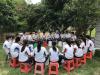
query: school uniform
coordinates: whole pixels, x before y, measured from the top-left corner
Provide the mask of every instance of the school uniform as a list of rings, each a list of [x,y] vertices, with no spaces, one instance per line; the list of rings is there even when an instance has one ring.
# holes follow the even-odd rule
[[[10,54],[10,50],[11,44],[7,39],[3,44],[3,49],[4,49],[6,54],[8,55],[9,52]]]
[[[63,49],[64,55],[67,59],[72,59],[74,57],[74,53],[73,55],[74,51],[72,44],[71,47],[67,44],[66,44]]]
[[[27,35],[27,37],[28,41],[32,41],[33,40],[31,35]]]
[[[47,58],[48,52],[46,50],[46,48],[42,47],[41,46],[41,50],[38,52],[37,46],[33,51],[33,54],[35,58],[35,61],[40,63],[44,63],[46,60],[46,56]]]
[[[83,56],[83,52],[82,48],[78,48],[77,44],[76,46],[75,44],[73,47],[75,51],[75,57],[82,57]]]
[[[25,33],[21,38],[22,42],[24,40],[28,40],[27,35]]]
[[[87,50],[84,42],[83,41],[80,45],[81,49],[83,50],[83,54],[86,54],[87,52]]]
[[[63,45],[62,41],[58,41],[58,46],[60,47],[64,46]]]
[[[59,61],[59,52],[58,47],[57,49],[56,47],[57,51],[54,51],[53,48],[51,48],[49,49],[50,57],[50,62],[55,62]]]
[[[65,34],[65,37],[68,38],[66,39],[71,38],[71,34],[70,33],[66,33],[68,34]]]
[[[52,40],[48,41],[48,46],[51,47],[52,47],[52,41],[50,41]]]
[[[93,51],[94,49],[94,45],[93,41],[89,40],[86,40],[86,46],[88,51]]]
[[[18,57],[21,46],[17,43],[13,43],[10,49],[11,57],[13,58],[17,58]]]
[[[22,53],[20,48],[19,57],[19,62],[27,62],[29,59],[29,55],[31,55],[31,53],[28,46],[26,46],[24,50],[23,52],[22,50]]]

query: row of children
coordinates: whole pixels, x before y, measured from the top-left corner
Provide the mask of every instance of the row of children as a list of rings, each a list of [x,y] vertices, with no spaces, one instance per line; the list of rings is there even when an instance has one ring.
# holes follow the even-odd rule
[[[32,40],[30,41],[35,40],[41,39],[42,40],[46,40],[59,39],[65,39],[72,38],[70,39],[76,40],[77,38],[74,32],[68,32],[64,33],[56,32],[48,33],[50,32],[32,32],[34,33],[22,32],[24,33],[20,33],[20,36],[22,40]]]
[[[23,39],[25,40],[21,40],[21,39],[22,38],[17,36],[14,41],[14,38],[13,40],[11,36],[7,36],[5,41],[3,45],[3,49],[4,49],[7,55],[7,56],[11,56],[11,58],[15,58],[18,59],[19,62],[32,63],[32,61],[36,62],[45,63],[49,57],[49,61],[52,62],[58,62],[60,63],[64,61],[62,60],[69,60],[74,58],[75,57],[81,57],[88,52],[93,51],[94,49],[94,44],[90,37],[91,36],[81,37],[74,41],[70,39],[65,39],[63,42],[61,41],[62,40],[58,41],[63,43],[61,49],[62,47],[62,51],[58,49],[60,48],[57,47],[57,44],[58,42],[54,40],[50,41],[52,45],[48,50],[44,47],[42,45],[42,41],[40,40],[37,41],[37,47],[33,48],[35,47],[31,47],[31,48],[30,50],[30,45],[29,40]],[[19,42],[22,41],[22,43]]]

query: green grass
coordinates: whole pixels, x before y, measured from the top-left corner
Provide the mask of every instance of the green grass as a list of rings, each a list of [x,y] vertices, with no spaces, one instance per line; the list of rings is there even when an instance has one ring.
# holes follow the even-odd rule
[[[71,70],[71,74],[69,75],[100,75],[100,53],[99,55],[100,52],[96,52],[95,57],[93,57],[93,60],[88,60],[86,65],[83,65],[79,68],[72,71]],[[0,45],[0,75],[26,75],[28,74],[21,73],[19,69],[20,68],[16,68],[16,69],[10,67],[9,65],[4,63],[5,54],[2,48],[2,45]],[[60,66],[59,71],[59,75],[67,75],[67,72],[62,68],[64,67]],[[45,74],[46,75],[48,75],[48,68],[46,65]],[[33,69],[32,72],[27,75],[34,75]]]

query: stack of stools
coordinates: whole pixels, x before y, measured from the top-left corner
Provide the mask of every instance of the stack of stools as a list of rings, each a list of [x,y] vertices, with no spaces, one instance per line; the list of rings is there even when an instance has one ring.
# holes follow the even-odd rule
[[[77,68],[81,66],[81,58],[79,58],[75,57],[74,59],[75,67]]]
[[[70,74],[70,71],[73,70],[74,70],[74,59],[70,59],[72,60],[68,60],[64,61],[64,65],[63,65],[65,70]]]
[[[91,59],[92,61],[92,51],[91,51],[87,53],[86,56],[87,59]]]
[[[50,62],[49,69],[49,75],[55,74],[53,75],[58,75],[59,71],[58,70],[59,66],[58,62]]]
[[[45,72],[44,68],[45,70],[44,66],[44,63],[36,63],[35,66],[34,75],[39,74],[44,75],[44,70]]]
[[[81,59],[81,63],[83,64],[86,64],[86,55],[85,53]]]
[[[10,59],[10,63],[9,61],[10,66],[14,68],[19,67],[19,63],[17,59],[15,58]]]
[[[20,71],[27,74],[28,73],[32,70],[32,65],[27,63],[20,63]]]

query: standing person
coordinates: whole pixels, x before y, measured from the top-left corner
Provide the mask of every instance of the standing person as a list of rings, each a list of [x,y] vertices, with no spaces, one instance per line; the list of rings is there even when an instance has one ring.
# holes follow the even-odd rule
[[[19,62],[26,63],[31,63],[32,62],[31,55],[31,51],[29,49],[28,45],[28,41],[27,40],[23,40],[23,45],[20,50],[19,55],[19,60],[18,58]]]
[[[56,46],[56,42],[52,42],[52,48],[49,49],[50,61],[51,62],[58,62],[59,60],[59,50]]]
[[[5,42],[3,44],[3,49],[5,50],[6,56],[6,60],[5,58],[6,62],[7,62],[10,57],[10,50],[11,44],[10,39],[11,41],[11,36],[7,35],[6,38]]]
[[[36,48],[35,47],[33,51],[33,55],[35,58],[35,62],[41,63],[45,63],[48,55],[48,53],[45,47],[42,47],[42,42],[40,41],[38,41],[38,44]]]
[[[11,57],[14,58],[18,59],[19,52],[21,47],[19,44],[20,40],[20,37],[16,37],[15,41],[12,45],[10,49]]]

